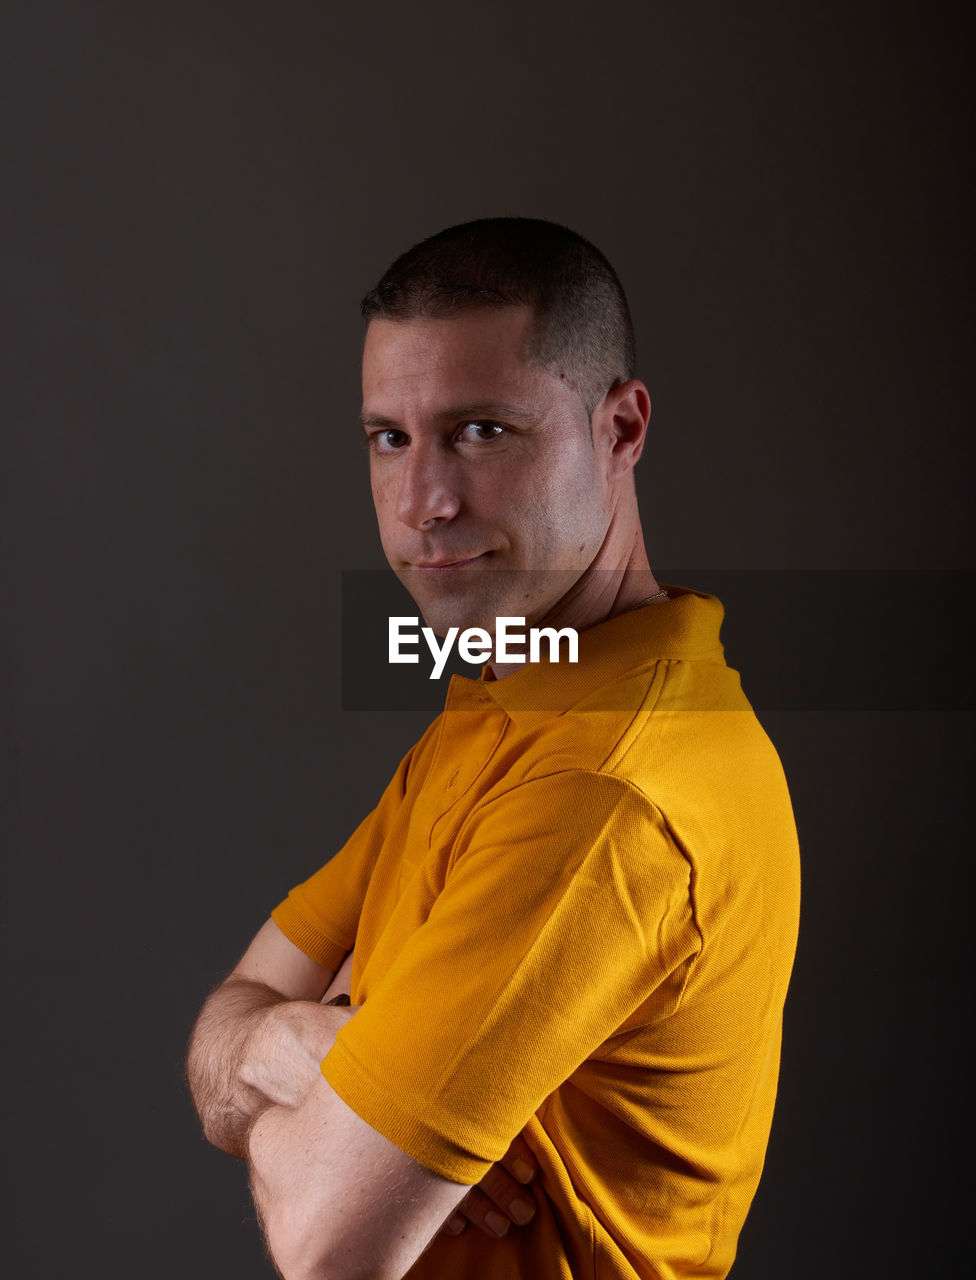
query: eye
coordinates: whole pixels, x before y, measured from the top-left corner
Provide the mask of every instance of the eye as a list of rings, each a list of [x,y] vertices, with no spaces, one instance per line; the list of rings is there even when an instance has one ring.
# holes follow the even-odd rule
[[[369,448],[378,453],[390,453],[403,447],[408,441],[407,433],[395,428],[391,428],[371,433],[368,438]]]
[[[467,442],[480,444],[489,442],[504,434],[505,429],[498,424],[487,421],[476,421],[462,424],[458,433],[458,438]]]

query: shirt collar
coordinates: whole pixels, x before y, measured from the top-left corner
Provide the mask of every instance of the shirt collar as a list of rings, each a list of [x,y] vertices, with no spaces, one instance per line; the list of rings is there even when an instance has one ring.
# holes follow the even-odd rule
[[[716,597],[683,587],[665,583],[671,599],[630,610],[579,633],[579,659],[577,663],[541,661],[528,664],[500,680],[493,679],[487,665],[478,681],[459,676],[453,677],[448,702],[467,701],[473,694],[483,706],[486,694],[515,721],[562,714],[589,698],[599,689],[662,659],[703,660],[724,663],[724,650],[718,636],[725,609]]]

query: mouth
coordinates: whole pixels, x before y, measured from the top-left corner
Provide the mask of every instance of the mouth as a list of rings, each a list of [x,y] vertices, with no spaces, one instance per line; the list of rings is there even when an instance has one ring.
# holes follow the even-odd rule
[[[417,561],[408,563],[407,568],[429,576],[438,576],[466,569],[486,559],[492,553],[486,552],[471,557],[463,558],[445,558]]]

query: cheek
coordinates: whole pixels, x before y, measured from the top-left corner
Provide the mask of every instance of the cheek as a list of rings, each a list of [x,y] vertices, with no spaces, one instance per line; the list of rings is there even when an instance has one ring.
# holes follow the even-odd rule
[[[373,473],[370,478],[370,486],[373,503],[378,519],[382,520],[391,506],[392,489],[389,483]]]
[[[561,543],[571,540],[589,542],[604,531],[604,497],[599,475],[590,458],[569,459],[566,465],[537,476],[525,487],[521,509],[525,525],[548,531],[552,541]]]
[[[374,513],[381,546],[388,556],[393,554],[397,544],[396,521],[392,507],[388,499],[389,495],[380,488],[373,488],[373,501]]]

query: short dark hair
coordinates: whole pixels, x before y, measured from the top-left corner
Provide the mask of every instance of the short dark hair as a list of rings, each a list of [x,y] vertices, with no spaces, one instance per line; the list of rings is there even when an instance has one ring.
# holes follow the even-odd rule
[[[590,414],[612,385],[634,376],[635,360],[633,326],[625,294],[616,273],[603,254],[579,234],[549,221],[520,217],[485,218],[453,226],[421,242],[397,258],[361,303],[362,316],[400,321],[418,318],[444,318],[471,308],[527,305],[534,311],[535,321],[530,357],[552,371],[565,374]]]

